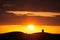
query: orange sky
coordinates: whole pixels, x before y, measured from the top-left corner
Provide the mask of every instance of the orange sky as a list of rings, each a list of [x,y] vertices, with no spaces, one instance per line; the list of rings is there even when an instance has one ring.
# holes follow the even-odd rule
[[[22,14],[26,14],[30,16],[48,16],[52,17],[54,15],[60,15],[60,13],[52,12],[37,12],[25,11],[7,11],[5,12],[12,13],[13,13],[17,15]],[[27,14],[29,13],[33,14],[31,15]]]
[[[46,30],[44,31],[46,32],[56,34],[60,34],[60,26],[38,26],[34,25],[35,30],[30,31],[27,27],[28,26],[18,25],[0,25],[0,34],[3,33],[15,31],[18,31],[26,33],[30,33],[33,32],[31,33],[41,32],[42,29]],[[34,12],[22,11],[7,11],[5,12],[12,13],[13,13],[17,15],[21,14],[28,14],[29,16],[46,16],[53,17],[53,15],[60,15],[60,13],[48,12]],[[33,15],[30,15],[27,13],[31,13]]]
[[[26,33],[32,33],[41,32],[42,29],[46,30],[44,31],[46,32],[54,34],[60,34],[60,26],[35,26],[34,24],[34,30],[32,30],[32,31],[27,28],[27,26],[17,25],[0,25],[0,34],[3,33],[15,31],[18,31]]]

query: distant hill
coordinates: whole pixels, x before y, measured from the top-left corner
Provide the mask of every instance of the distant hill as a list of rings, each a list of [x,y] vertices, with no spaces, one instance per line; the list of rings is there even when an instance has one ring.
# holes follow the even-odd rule
[[[44,33],[46,32],[42,33],[42,32],[31,34],[25,34],[21,32],[9,32],[11,33],[0,34],[0,40],[60,40],[60,34],[56,34]]]

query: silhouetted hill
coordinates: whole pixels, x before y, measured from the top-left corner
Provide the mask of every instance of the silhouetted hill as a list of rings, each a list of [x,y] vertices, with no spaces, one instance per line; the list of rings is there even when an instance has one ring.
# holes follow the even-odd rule
[[[60,34],[56,34],[44,33],[34,33],[39,36],[36,38],[39,40],[60,40]]]
[[[0,40],[22,40],[23,38],[22,37],[23,33],[21,32],[9,32],[11,33],[0,34]]]
[[[11,33],[0,34],[0,40],[60,40],[60,34],[56,34],[44,33],[46,32],[42,33],[42,32],[31,34],[25,34],[21,32],[9,32]]]

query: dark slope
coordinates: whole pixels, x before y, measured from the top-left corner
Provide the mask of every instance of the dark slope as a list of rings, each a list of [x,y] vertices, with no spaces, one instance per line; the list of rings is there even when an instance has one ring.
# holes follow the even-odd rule
[[[25,34],[21,32],[9,32],[11,33],[0,34],[0,40],[60,40],[60,34],[55,34],[43,33],[39,32],[41,33],[29,34]]]

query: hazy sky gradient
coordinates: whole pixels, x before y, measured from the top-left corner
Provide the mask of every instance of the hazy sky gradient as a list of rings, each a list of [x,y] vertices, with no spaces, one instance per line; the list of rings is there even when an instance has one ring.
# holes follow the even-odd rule
[[[41,30],[41,27],[40,26],[43,25],[45,26],[48,25],[49,27],[45,29],[44,27],[45,31],[50,32],[50,33],[60,33],[60,0],[0,0],[0,31],[1,33],[10,32],[10,31],[18,30],[23,32],[26,31],[26,32],[30,32],[28,30],[24,30],[25,28],[24,27],[27,27],[25,26],[23,27],[23,29],[20,29],[21,28],[21,26],[18,26],[18,25],[28,25],[29,24],[39,25],[39,27],[37,26],[38,28],[37,29],[40,31]],[[12,26],[12,25],[17,25],[17,26]],[[32,17],[34,15],[35,17]],[[31,17],[28,17],[28,16],[31,16]],[[7,26],[4,26],[7,25]],[[1,25],[3,25],[1,26]],[[11,26],[11,27],[10,26]],[[17,26],[18,26],[18,27]],[[51,26],[51,27],[50,27]],[[37,30],[36,31],[37,31]]]

